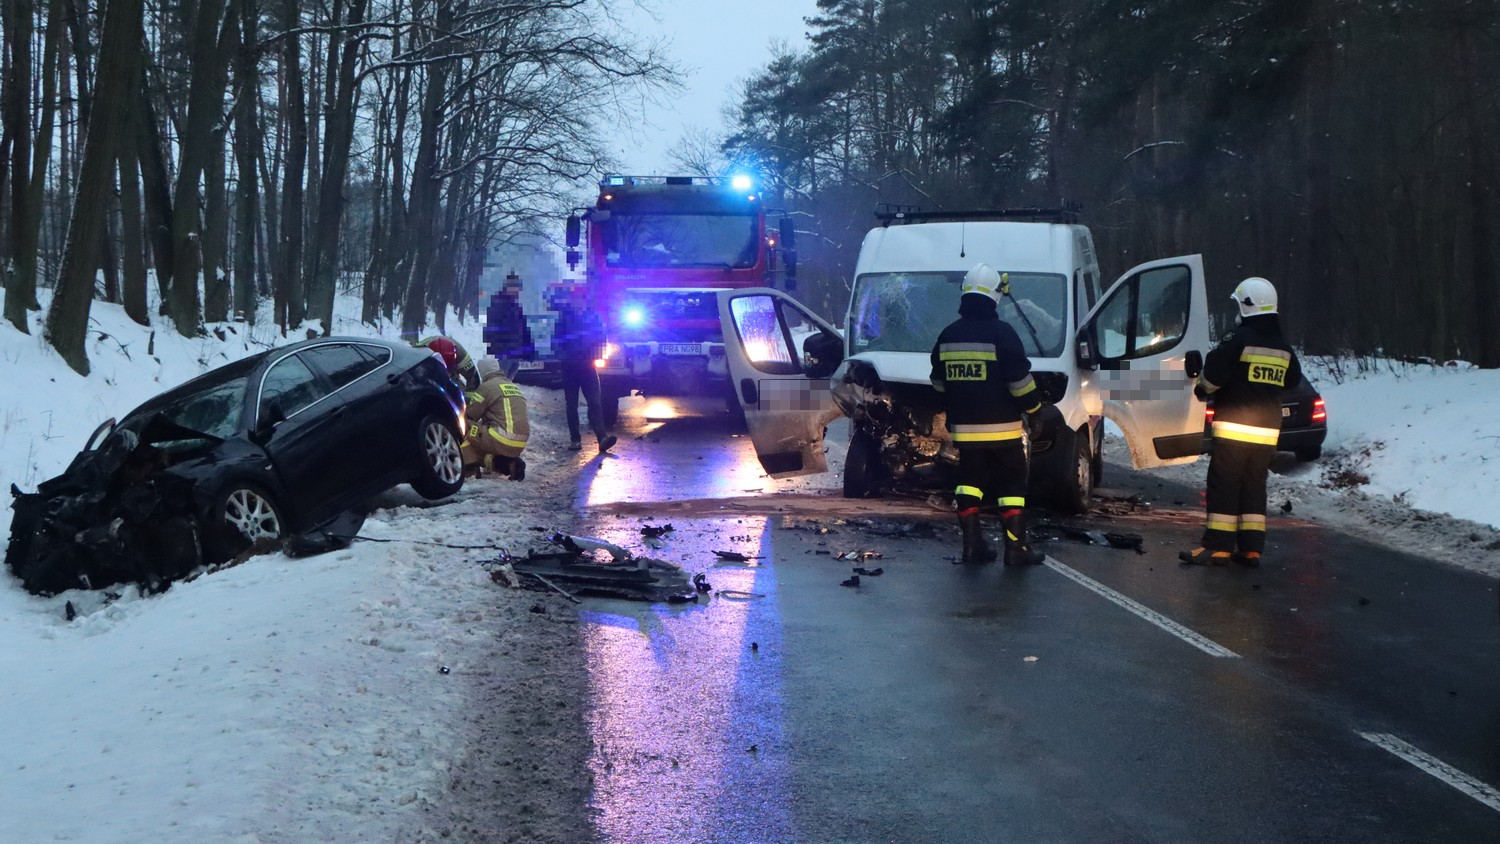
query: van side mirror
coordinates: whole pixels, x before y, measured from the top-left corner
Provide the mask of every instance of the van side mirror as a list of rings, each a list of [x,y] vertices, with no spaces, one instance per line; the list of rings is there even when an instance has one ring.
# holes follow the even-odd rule
[[[1095,350],[1091,331],[1087,328],[1078,333],[1076,340],[1076,362],[1081,369],[1092,370],[1097,369],[1098,365],[1097,355]]]
[[[566,222],[566,231],[565,238],[566,246],[570,249],[575,249],[580,245],[581,239],[581,219],[575,214],[569,216]]]
[[[841,337],[826,331],[821,331],[808,337],[803,341],[804,375],[810,379],[820,380],[831,377],[843,360],[843,341]]]
[[[1191,379],[1197,379],[1201,373],[1203,368],[1203,357],[1199,350],[1194,349],[1187,352],[1185,356],[1185,368],[1187,376]]]

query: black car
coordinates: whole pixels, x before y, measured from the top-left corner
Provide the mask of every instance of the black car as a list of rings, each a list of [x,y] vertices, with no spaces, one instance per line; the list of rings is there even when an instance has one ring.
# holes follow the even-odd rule
[[[1277,447],[1278,451],[1291,452],[1300,461],[1313,461],[1320,457],[1323,444],[1327,435],[1327,419],[1325,401],[1305,376],[1296,385],[1285,390],[1282,396],[1282,425]],[[1213,417],[1213,406],[1211,401],[1206,412],[1205,429],[1205,449],[1207,444],[1209,426]]]
[[[223,562],[251,546],[312,531],[376,494],[404,482],[429,500],[457,493],[463,480],[460,444],[464,396],[435,353],[375,338],[325,338],[292,344],[227,364],[147,401],[118,422],[101,425],[63,475],[40,484],[36,493],[24,494],[12,486],[14,516],[6,563],[30,591],[41,594],[134,581],[154,589],[203,565]]]

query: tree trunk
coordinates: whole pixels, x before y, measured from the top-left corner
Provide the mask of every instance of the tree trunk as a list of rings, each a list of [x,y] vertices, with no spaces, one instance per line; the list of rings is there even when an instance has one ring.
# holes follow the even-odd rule
[[[145,243],[142,228],[141,195],[134,145],[128,141],[120,144],[119,161],[122,234],[122,256],[124,309],[128,317],[138,324],[149,325],[148,286],[144,249]]]
[[[438,229],[436,220],[440,185],[438,174],[438,144],[442,117],[440,105],[446,93],[446,83],[450,61],[440,61],[427,65],[427,83],[420,109],[419,141],[416,160],[414,164],[407,234],[412,259],[402,318],[403,334],[415,337],[426,323],[427,292],[434,254],[434,242]],[[439,32],[447,32],[452,14],[440,4],[437,15]]]
[[[1472,315],[1477,343],[1475,363],[1486,370],[1500,368],[1500,333],[1495,329],[1500,323],[1500,280],[1495,277],[1495,247],[1492,241],[1496,196],[1492,180],[1495,176],[1493,142],[1486,132],[1483,116],[1487,110],[1485,89],[1489,84],[1489,76],[1482,72],[1473,27],[1468,27],[1459,32],[1459,56],[1466,101],[1461,113],[1466,132],[1469,171],[1467,196],[1471,239],[1470,272],[1475,305]]]
[[[140,62],[138,90],[134,100],[136,107],[129,119],[132,125],[136,159],[141,175],[147,239],[150,243],[159,294],[163,309],[169,300],[174,256],[172,236],[174,213],[164,148],[159,136],[156,113],[148,93],[144,62]]]
[[[110,0],[106,8],[97,88],[101,107],[95,111],[86,141],[77,198],[75,202],[56,293],[47,317],[46,334],[48,341],[74,370],[86,376],[90,370],[85,347],[88,314],[94,289],[94,274],[108,197],[112,191],[116,154],[114,145],[127,126],[129,81],[134,78],[142,25],[143,0]]]
[[[326,335],[331,329],[339,259],[339,245],[349,153],[353,138],[355,77],[361,45],[359,39],[351,38],[344,42],[336,80],[330,80],[334,93],[326,117],[324,167],[318,199],[318,214],[313,228],[314,239],[308,283],[308,310],[310,318],[323,320]],[[366,0],[352,0],[349,10],[348,24],[355,27],[363,22]],[[335,49],[331,42],[330,53]]]
[[[302,257],[304,214],[303,201],[303,181],[306,163],[307,141],[306,101],[302,75],[300,39],[293,37],[284,40],[282,70],[286,83],[282,104],[288,123],[281,212],[279,224],[281,235],[279,250],[278,270],[274,283],[278,321],[285,332],[301,323],[304,317],[304,305],[301,298],[300,270]],[[300,5],[298,0],[283,0],[283,27],[289,31],[300,23]]]
[[[11,229],[7,257],[5,317],[20,331],[28,333],[27,312],[37,307],[34,252],[29,277],[22,264],[22,231],[29,223],[31,148],[32,131],[31,118],[33,6],[30,0],[4,0],[4,20],[9,74],[4,86],[4,112],[5,136],[10,142]]]
[[[201,239],[202,245],[204,288],[204,317],[206,322],[224,322],[228,320],[230,307],[230,282],[226,267],[226,256],[228,236],[228,202],[226,192],[225,128],[214,131],[213,154],[209,156],[204,176],[205,194],[205,213],[204,228]]]
[[[199,289],[201,233],[200,183],[210,156],[222,155],[222,150],[214,150],[214,128],[221,118],[226,60],[222,53],[221,25],[232,26],[224,17],[225,0],[201,0],[195,12],[191,35],[192,74],[189,85],[187,119],[179,139],[181,152],[173,202],[175,210],[172,231],[174,258],[168,313],[179,334],[193,336],[198,333],[201,316]]]
[[[238,182],[236,194],[236,231],[233,262],[234,311],[252,325],[255,321],[257,305],[257,286],[255,278],[257,236],[259,228],[260,201],[258,183],[257,154],[262,145],[258,111],[260,77],[257,64],[259,3],[254,0],[243,0],[240,5],[241,45],[236,55],[236,79],[240,90],[235,113],[235,151]]]

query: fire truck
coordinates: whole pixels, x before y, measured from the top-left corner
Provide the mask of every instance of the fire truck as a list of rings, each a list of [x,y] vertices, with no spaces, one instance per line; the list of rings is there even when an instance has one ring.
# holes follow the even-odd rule
[[[607,341],[603,356],[598,362],[605,420],[614,423],[620,398],[631,394],[721,397],[732,412],[739,412],[728,371],[716,291],[728,288],[772,287],[795,290],[795,258],[792,223],[784,212],[770,211],[751,177],[652,176],[610,175],[601,180],[595,205],[570,215],[566,228],[567,260],[572,271],[582,262],[588,306],[603,319]]]

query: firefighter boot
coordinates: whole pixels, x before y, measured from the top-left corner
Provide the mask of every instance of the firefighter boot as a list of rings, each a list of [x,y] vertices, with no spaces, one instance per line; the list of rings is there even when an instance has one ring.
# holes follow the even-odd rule
[[[1027,536],[1024,511],[1017,508],[1006,510],[1002,515],[1002,522],[1005,532],[1005,544],[1004,565],[1011,566],[1038,565],[1045,561],[1045,555],[1031,548]]]
[[[978,507],[959,511],[958,516],[962,539],[962,550],[961,563],[968,565],[974,565],[994,562],[997,558],[996,552],[989,547],[984,538],[981,527]]]
[[[1203,565],[1224,566],[1230,561],[1231,553],[1227,551],[1212,551],[1205,547],[1200,546],[1190,551],[1179,551],[1179,558],[1184,565]]]

